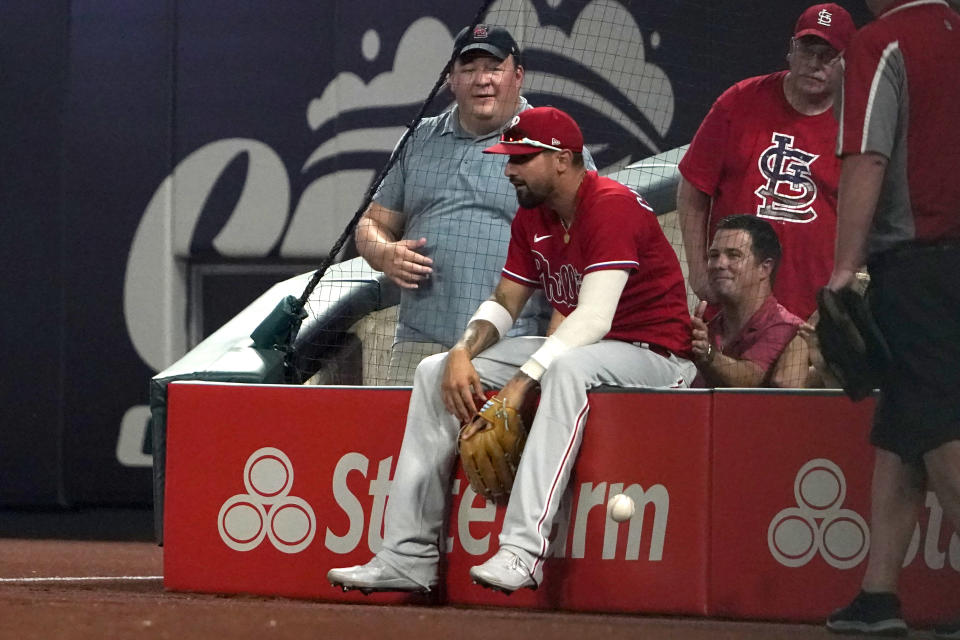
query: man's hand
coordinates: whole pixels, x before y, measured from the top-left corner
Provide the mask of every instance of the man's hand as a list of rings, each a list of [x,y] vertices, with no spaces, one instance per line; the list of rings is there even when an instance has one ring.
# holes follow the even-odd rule
[[[692,351],[697,362],[702,362],[706,360],[710,352],[709,332],[706,324],[703,320],[703,316],[707,306],[707,302],[702,300],[698,305],[691,319],[692,327]]]
[[[835,292],[840,290],[852,284],[856,279],[856,270],[849,269],[835,268],[832,273],[829,281],[827,285],[827,288]]]
[[[479,407],[484,401],[482,383],[471,361],[470,355],[465,347],[455,346],[447,355],[444,374],[441,384],[441,389],[445,406],[448,412],[457,417],[462,425],[470,421],[476,416]]]
[[[526,401],[527,393],[537,385],[536,381],[520,372],[516,373],[498,393],[495,398],[502,400],[504,405],[514,409],[520,411]],[[485,430],[490,427],[489,423],[480,416],[472,416],[473,420],[464,428],[460,435],[460,440],[467,440],[476,433]]]
[[[828,388],[840,388],[840,384],[832,374],[820,351],[819,339],[816,333],[816,325],[819,319],[819,314],[817,310],[808,321],[799,326],[798,333],[808,346],[809,352],[809,359],[812,371],[809,377],[811,383],[806,386],[820,386]]]
[[[424,237],[417,240],[401,240],[384,244],[381,249],[382,255],[381,266],[384,273],[401,288],[412,289],[418,288],[420,282],[429,277],[432,272],[432,259],[418,252],[427,242]]]

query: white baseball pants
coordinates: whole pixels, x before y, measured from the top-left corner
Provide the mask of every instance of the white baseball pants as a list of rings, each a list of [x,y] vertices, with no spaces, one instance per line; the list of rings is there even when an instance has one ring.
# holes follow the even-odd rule
[[[586,391],[601,385],[622,387],[675,388],[688,387],[697,373],[692,361],[674,356],[667,358],[645,348],[621,341],[606,340],[570,350],[557,358],[542,378],[540,403],[528,437],[507,508],[499,543],[518,555],[531,570],[535,581],[540,584],[553,521],[578,453],[589,408]],[[444,521],[450,506],[450,485],[457,456],[458,420],[445,410],[440,385],[444,371],[446,353],[427,357],[417,368],[403,440],[386,508],[384,543],[378,557],[424,586],[435,583]],[[472,360],[483,384],[499,390],[543,342],[543,337],[505,338]]]

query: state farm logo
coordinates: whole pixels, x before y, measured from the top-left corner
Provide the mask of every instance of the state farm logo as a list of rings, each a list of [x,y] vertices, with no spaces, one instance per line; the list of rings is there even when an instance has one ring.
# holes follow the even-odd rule
[[[304,499],[289,495],[294,479],[293,467],[287,455],[279,449],[265,446],[249,456],[243,471],[243,482],[247,493],[235,495],[224,502],[218,514],[218,529],[222,540],[230,548],[237,551],[249,551],[259,546],[265,537],[281,552],[293,554],[302,551],[313,541],[317,528],[314,511]]]
[[[863,518],[856,512],[842,507],[846,494],[846,481],[842,470],[831,460],[820,458],[809,461],[800,468],[795,479],[794,490],[797,506],[784,509],[773,518],[768,529],[768,545],[771,553],[778,562],[787,567],[805,566],[818,552],[829,565],[839,569],[847,569],[857,566],[867,554],[870,543],[869,528]]]

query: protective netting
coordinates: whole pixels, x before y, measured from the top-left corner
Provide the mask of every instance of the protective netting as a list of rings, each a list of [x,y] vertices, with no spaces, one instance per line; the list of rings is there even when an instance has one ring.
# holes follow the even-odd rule
[[[410,385],[417,360],[452,346],[480,302],[488,297],[500,276],[509,240],[509,225],[517,206],[514,189],[502,174],[505,158],[482,156],[481,150],[497,141],[498,130],[476,138],[467,134],[449,112],[458,97],[455,67],[450,70],[450,82],[422,111],[430,116],[414,123],[413,132],[398,150],[373,200],[378,227],[348,234],[355,246],[334,254],[362,256],[334,264],[305,299],[308,316],[296,340],[291,362],[295,380],[320,384]],[[676,251],[686,280],[688,267],[676,204],[679,161],[700,119],[678,136],[675,120],[685,112],[703,115],[716,93],[704,104],[703,95],[678,89],[658,52],[664,41],[684,42],[683,20],[673,3],[596,1],[579,4],[548,2],[547,6],[522,0],[501,0],[479,14],[476,22],[507,28],[521,48],[523,71],[521,96],[533,106],[553,105],[569,113],[580,124],[589,153],[599,173],[616,179],[643,194],[656,211],[662,229]],[[432,273],[409,288],[397,287],[386,265],[396,257],[397,247],[376,244],[371,233],[408,241],[404,248],[430,258]],[[484,81],[459,90],[512,99],[502,85],[515,76],[512,59],[499,68],[476,72]],[[532,300],[515,330],[533,333],[544,330],[549,310]],[[701,10],[699,21],[708,20],[713,2],[683,2],[685,12]],[[693,55],[688,59],[674,57],[671,65],[703,65],[706,61]],[[690,312],[696,311],[699,300],[687,281]],[[444,78],[448,60],[428,60]],[[731,36],[721,29],[716,34],[720,51]],[[795,367],[807,369],[806,357],[797,360]]]

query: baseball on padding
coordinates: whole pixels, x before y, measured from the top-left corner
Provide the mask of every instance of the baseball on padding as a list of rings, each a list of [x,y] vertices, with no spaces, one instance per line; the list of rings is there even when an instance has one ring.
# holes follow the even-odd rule
[[[607,505],[608,514],[615,522],[622,522],[631,518],[635,511],[635,504],[632,498],[624,494],[617,494],[610,498]]]

